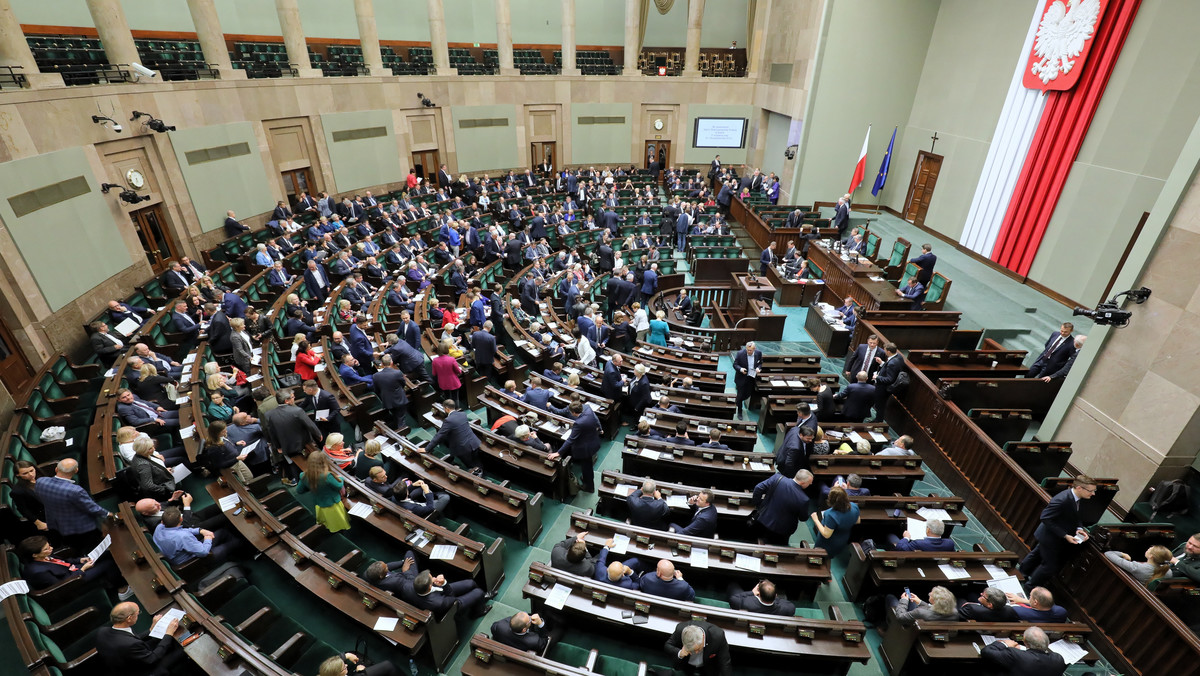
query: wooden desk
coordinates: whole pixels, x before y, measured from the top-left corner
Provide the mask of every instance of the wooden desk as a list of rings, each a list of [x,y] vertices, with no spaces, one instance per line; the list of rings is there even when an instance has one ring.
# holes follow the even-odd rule
[[[1023,642],[1023,631],[1034,624],[1022,622],[934,622],[918,621],[914,626],[906,627],[893,619],[883,633],[881,649],[883,661],[890,676],[897,676],[903,671],[935,676],[956,676],[978,670],[984,665],[977,649],[984,646],[983,634]],[[1050,635],[1051,642],[1061,638],[1074,643],[1084,643],[1091,633],[1089,625],[1078,623],[1041,623],[1036,625]],[[1094,663],[1099,656],[1090,651],[1082,660],[1086,663]]]
[[[470,642],[471,654],[461,668],[464,676],[595,676],[595,672],[589,667],[574,667],[554,661],[528,651],[519,650],[496,641],[481,633],[473,636]],[[598,649],[592,649],[589,664],[594,666],[599,656]],[[646,667],[644,661],[640,666],[639,676],[644,676]]]
[[[827,323],[819,306],[814,304],[808,308],[805,321],[805,329],[819,349],[828,357],[837,359],[843,357],[849,352],[851,332],[840,325],[836,327]]]
[[[897,300],[896,287],[885,281],[876,281],[869,279],[871,275],[882,276],[883,272],[863,255],[859,257],[858,262],[845,261],[838,255],[819,242],[813,242],[809,250],[809,259],[825,272],[824,280],[827,287],[839,300],[848,296],[853,298],[867,311],[878,309],[907,309],[911,307],[911,301]]]
[[[994,565],[1023,580],[1024,576],[1015,568],[1021,557],[1011,552],[974,552],[962,551],[950,552],[864,551],[859,543],[851,543],[851,555],[843,580],[849,600],[858,602],[876,592],[900,590],[908,586],[923,597],[930,588],[939,585],[949,587],[960,585],[985,583],[993,578],[983,566]],[[967,571],[968,577],[949,578],[940,568],[940,564]]]

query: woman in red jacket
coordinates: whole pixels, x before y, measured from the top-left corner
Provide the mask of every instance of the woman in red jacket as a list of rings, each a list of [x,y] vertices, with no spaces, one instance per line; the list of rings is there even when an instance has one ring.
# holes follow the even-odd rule
[[[314,352],[307,341],[301,341],[297,350],[294,371],[298,375],[305,381],[315,379],[315,366],[321,362],[321,356]]]
[[[438,351],[439,355],[432,360],[432,374],[437,387],[445,398],[449,398],[458,402],[458,391],[461,387],[460,375],[463,373],[462,368],[454,357],[450,355],[450,341],[443,341],[439,346]]]

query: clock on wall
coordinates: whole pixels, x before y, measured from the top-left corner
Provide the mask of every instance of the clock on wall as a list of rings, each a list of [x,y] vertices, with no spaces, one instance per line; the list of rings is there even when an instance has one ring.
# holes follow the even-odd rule
[[[129,169],[126,174],[126,178],[131,188],[136,189],[141,189],[145,184],[145,177],[138,169]]]
[[[664,125],[663,120],[661,119],[654,119],[653,125],[655,130],[662,130]]]

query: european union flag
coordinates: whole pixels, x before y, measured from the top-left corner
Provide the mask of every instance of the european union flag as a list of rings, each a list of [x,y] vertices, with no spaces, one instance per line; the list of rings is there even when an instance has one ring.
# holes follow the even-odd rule
[[[886,184],[897,128],[894,128],[893,134],[889,143],[888,149],[882,161],[878,174],[871,192],[873,196],[877,196]]]

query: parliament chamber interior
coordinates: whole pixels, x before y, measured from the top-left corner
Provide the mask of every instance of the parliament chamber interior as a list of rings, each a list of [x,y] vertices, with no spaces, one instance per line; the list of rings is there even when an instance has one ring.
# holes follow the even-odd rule
[[[0,423],[8,428],[0,445],[0,663],[5,674],[80,676],[111,674],[504,676],[1060,674],[1106,676],[1200,675],[1200,356],[1200,42],[1200,4],[1183,0],[407,0],[0,0]]]

